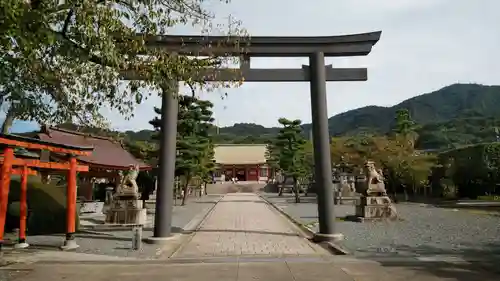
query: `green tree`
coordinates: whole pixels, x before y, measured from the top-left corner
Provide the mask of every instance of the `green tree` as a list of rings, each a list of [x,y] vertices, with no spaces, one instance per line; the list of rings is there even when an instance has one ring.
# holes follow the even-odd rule
[[[300,203],[300,186],[299,179],[302,179],[306,177],[308,173],[307,162],[305,150],[306,141],[302,135],[301,120],[288,120],[284,118],[280,118],[278,121],[283,126],[278,135],[274,144],[277,148],[278,153],[278,165],[283,172],[285,177],[293,178],[293,189],[295,196],[295,202]]]
[[[211,108],[214,107],[212,103],[208,101],[200,100],[194,96],[182,95],[179,98],[179,106],[177,130],[177,146],[176,169],[176,175],[181,179],[181,183],[184,193],[182,201],[183,206],[189,193],[189,187],[196,180],[197,187],[202,180],[213,168],[213,162],[208,160],[208,158],[213,158],[213,146],[209,132],[212,126],[213,121]],[[149,122],[159,131],[161,121],[158,117]],[[155,107],[155,112],[160,114],[160,109]]]
[[[350,164],[354,165],[361,169],[366,160],[371,160],[375,162],[377,166],[383,168],[386,181],[386,188],[394,193],[401,190],[403,191],[407,200],[409,199],[408,190],[415,194],[422,190],[426,193],[428,185],[428,179],[432,170],[436,162],[436,157],[432,154],[416,151],[408,140],[406,136],[396,135],[390,136],[369,136],[365,135],[348,137],[333,138],[331,144],[332,161],[339,162],[342,157]]]
[[[396,121],[394,130],[393,130],[395,134],[403,137],[410,143],[411,147],[415,147],[415,142],[418,136],[416,132],[417,126],[415,122],[412,119],[408,110],[409,109],[399,109],[396,113],[395,121]]]
[[[204,185],[204,195],[207,195],[207,191],[206,187],[207,183],[213,182],[212,181],[212,176],[216,169],[216,166],[214,160],[214,147],[212,141],[210,141],[210,143],[204,147],[203,153],[201,157],[201,162],[200,162],[198,174],[200,179],[200,183]],[[201,187],[200,189],[200,196],[201,194]]]
[[[156,152],[158,148],[157,145],[149,141],[125,141],[124,145],[125,149],[129,152],[136,158],[141,160],[146,163],[151,164],[157,164],[157,157]]]
[[[146,87],[161,91],[166,80],[173,79],[186,82],[193,87],[206,84],[197,74],[201,68],[221,66],[222,60],[216,57],[198,58],[176,55],[147,47],[148,39],[160,34],[169,34],[170,29],[176,25],[193,24],[206,31],[210,28],[213,15],[207,10],[205,0],[170,0],[148,1],[134,0],[126,1],[116,0],[104,1],[74,0],[60,1],[20,0],[5,0],[0,3],[0,102],[9,106],[7,122],[2,131],[7,130],[14,118],[54,124],[75,120],[82,124],[105,125],[106,121],[101,114],[101,108],[107,107],[117,111],[127,117],[131,117],[136,104],[140,103],[152,93],[141,90]],[[134,72],[143,81],[122,82],[122,74]],[[230,22],[229,34],[238,33],[238,23]],[[228,47],[233,46],[237,48],[238,42],[227,40]]]
[[[276,138],[272,139],[270,139],[266,141],[266,147],[265,156],[267,165],[274,171],[274,180],[278,179],[277,178],[276,175],[282,174],[282,172],[279,165],[279,158],[280,152],[279,148],[276,144]],[[278,196],[282,196],[283,192],[283,186],[278,183],[277,183],[279,188],[278,195]]]
[[[436,164],[436,159],[435,155],[423,152],[415,151],[412,145],[405,136],[396,135],[390,138],[378,139],[384,143],[380,145],[381,149],[377,159],[382,165],[387,174],[385,175],[389,184],[395,193],[399,186],[403,191],[405,196],[405,200],[409,200],[408,190],[415,195],[422,191],[426,196],[429,183],[429,179],[432,169]]]
[[[269,167],[273,169],[279,169],[279,147],[277,147],[275,143],[276,141],[275,139],[271,139],[266,142],[266,150],[265,154],[266,162]]]

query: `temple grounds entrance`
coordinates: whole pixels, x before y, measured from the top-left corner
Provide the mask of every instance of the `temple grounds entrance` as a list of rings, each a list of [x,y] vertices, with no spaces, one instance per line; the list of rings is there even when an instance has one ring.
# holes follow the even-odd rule
[[[230,37],[244,48],[227,47],[228,38],[221,36],[176,36],[168,35],[151,37],[146,39],[148,47],[161,49],[167,52],[190,56],[216,56],[240,58],[240,67],[236,69],[206,69],[205,73],[198,73],[206,81],[283,82],[310,82],[313,140],[315,167],[315,180],[318,202],[319,230],[315,237],[317,241],[331,240],[336,238],[334,225],[335,219],[330,156],[326,88],[326,81],[367,81],[367,68],[334,68],[330,65],[325,65],[325,57],[367,56],[380,38],[381,31],[361,34],[320,37]],[[168,86],[163,89],[161,112],[161,128],[159,172],[156,208],[154,235],[153,241],[159,241],[171,235],[171,222],[173,203],[173,191],[175,180],[175,169],[178,99],[178,81],[169,81]],[[250,67],[251,57],[309,57],[309,65],[304,65],[299,69],[255,69]],[[132,74],[124,74],[126,79],[138,79]]]

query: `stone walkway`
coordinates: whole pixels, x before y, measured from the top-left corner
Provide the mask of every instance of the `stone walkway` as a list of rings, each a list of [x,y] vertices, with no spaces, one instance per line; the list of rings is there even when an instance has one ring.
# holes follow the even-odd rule
[[[276,256],[295,255],[313,255],[324,254],[323,250],[299,235],[294,225],[293,225],[258,196],[250,193],[235,193],[226,195],[216,206],[211,214],[206,219],[191,240],[175,254],[173,258],[190,258],[257,255]]]
[[[182,246],[172,258],[165,260],[143,260],[101,261],[57,262],[22,264],[0,267],[0,281],[64,281],[69,279],[81,281],[110,280],[130,281],[141,279],[156,281],[184,280],[189,281],[209,280],[232,281],[249,281],[262,280],[285,281],[376,281],[380,280],[395,281],[486,281],[500,280],[494,272],[483,269],[481,265],[459,262],[414,262],[396,261],[380,263],[347,256],[333,256],[300,236],[296,227],[258,196],[254,194],[237,193],[225,195],[190,240]]]

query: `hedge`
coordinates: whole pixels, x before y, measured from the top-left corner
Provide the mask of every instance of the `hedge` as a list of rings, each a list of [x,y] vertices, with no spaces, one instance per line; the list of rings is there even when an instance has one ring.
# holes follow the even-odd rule
[[[59,186],[52,184],[43,184],[38,177],[33,176],[28,178],[28,184],[27,199],[28,207],[27,234],[30,235],[65,233],[66,229],[66,193],[65,186]],[[9,195],[9,205],[6,223],[6,231],[11,231],[15,228],[19,228],[19,215],[20,181],[19,176],[13,176],[11,180]],[[78,206],[77,205],[76,224],[76,230],[79,228]]]
[[[479,196],[500,192],[496,190],[496,185],[500,180],[500,143],[483,143],[454,149],[440,153],[438,157],[441,166],[433,171],[433,175],[434,181],[438,180],[445,181],[451,181],[457,189],[458,197],[476,198]]]

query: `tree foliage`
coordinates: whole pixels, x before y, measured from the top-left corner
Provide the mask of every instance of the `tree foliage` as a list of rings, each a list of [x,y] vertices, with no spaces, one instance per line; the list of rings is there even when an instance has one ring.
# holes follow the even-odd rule
[[[391,136],[377,135],[371,135],[367,134],[347,137],[333,138],[331,144],[332,161],[338,163],[342,160],[361,168],[366,160],[372,160],[379,166],[383,168],[385,177],[390,190],[394,192],[401,190],[406,194],[410,190],[413,194],[422,189],[426,190],[431,171],[435,164],[435,156],[431,154],[421,152],[416,150],[414,146],[414,140],[416,124],[409,115],[408,110],[403,109],[397,112],[394,132]]]
[[[177,25],[194,24],[204,30],[210,29],[213,16],[207,9],[204,0],[163,0],[147,1],[135,0],[127,1],[115,0],[105,1],[71,0],[66,1],[14,0],[1,1],[0,52],[0,102],[9,105],[10,110],[16,118],[44,123],[57,123],[71,121],[75,118],[80,124],[95,124],[102,126],[105,122],[100,113],[104,106],[117,111],[127,117],[132,116],[134,106],[152,94],[141,89],[147,88],[159,90],[167,80],[185,81],[190,85],[204,85],[203,79],[195,74],[202,68],[220,66],[222,61],[214,56],[206,58],[194,58],[163,52],[157,48],[147,48],[148,40],[157,35],[168,34],[171,28]],[[123,83],[122,73],[134,73],[143,80]],[[228,32],[233,34],[238,32],[238,24],[231,21]],[[238,48],[238,42],[227,41],[227,45]]]
[[[483,143],[485,144],[472,145],[446,151],[439,154],[439,160],[442,165],[433,171],[433,179],[435,187],[443,192],[447,192],[450,184],[453,185],[454,196],[461,197],[475,198],[479,196],[497,194],[500,192],[497,185],[500,180],[500,143]]]
[[[136,158],[142,161],[151,165],[154,165],[158,163],[157,154],[158,147],[155,143],[144,141],[126,141],[124,145],[125,149],[129,152]]]
[[[179,98],[179,106],[177,130],[177,140],[176,175],[182,179],[184,194],[182,204],[183,206],[189,191],[189,187],[196,178],[199,182],[207,177],[210,172],[214,169],[213,156],[213,145],[209,132],[213,121],[211,108],[214,106],[210,101],[201,100],[194,96],[188,95],[181,95]],[[158,117],[149,122],[154,126],[157,131],[160,131],[160,124],[161,120]],[[155,107],[155,112],[160,114],[160,109]]]
[[[295,194],[296,202],[300,202],[299,180],[307,176],[310,169],[308,168],[305,150],[306,141],[302,135],[301,122],[300,120],[288,120],[284,118],[280,118],[278,121],[283,127],[280,131],[276,139],[273,143],[273,147],[270,154],[269,158],[272,162],[277,160],[276,164],[282,172],[285,177],[293,179],[293,189]]]
[[[279,155],[280,151],[278,146],[276,146],[276,141],[275,139],[271,139],[266,142],[266,149],[265,156],[267,165],[271,168],[277,170],[279,170]]]

